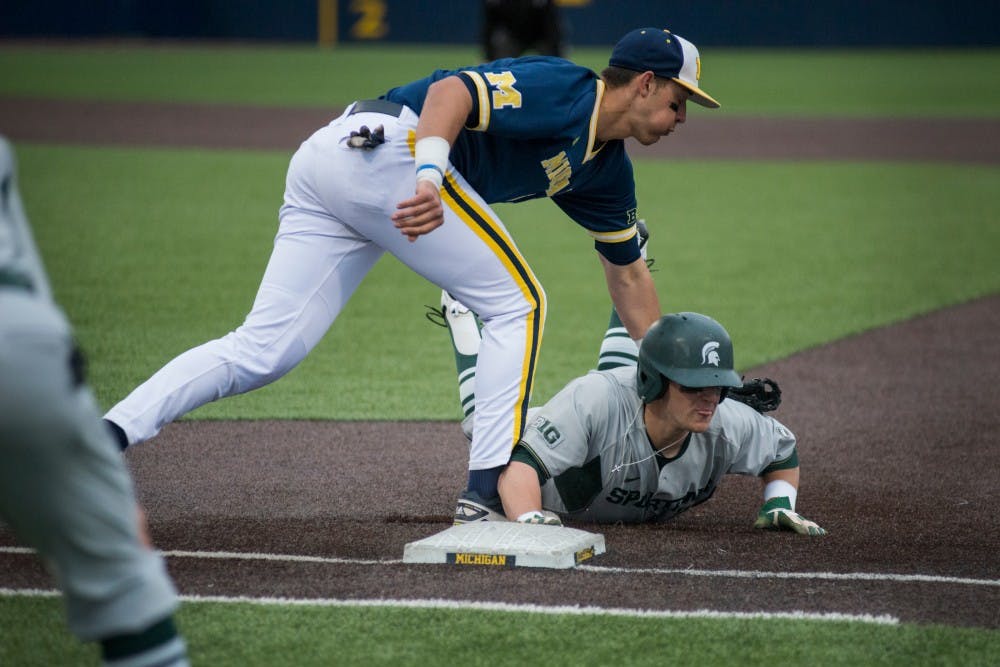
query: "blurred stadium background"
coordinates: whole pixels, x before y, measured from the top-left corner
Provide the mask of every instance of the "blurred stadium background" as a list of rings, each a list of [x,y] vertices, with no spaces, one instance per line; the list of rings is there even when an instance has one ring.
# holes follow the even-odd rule
[[[477,0],[103,0],[50,0],[43,3],[32,0],[7,0],[0,4],[0,37],[69,37],[267,40],[299,42],[316,41],[327,45],[362,42],[433,43],[465,43],[477,41],[485,4]],[[638,25],[666,25],[703,46],[750,47],[836,47],[883,46],[904,47],[987,46],[1000,44],[996,3],[979,0],[877,0],[863,3],[856,0],[693,0],[673,2],[658,0],[556,0],[567,41],[575,46],[612,44],[620,35]]]

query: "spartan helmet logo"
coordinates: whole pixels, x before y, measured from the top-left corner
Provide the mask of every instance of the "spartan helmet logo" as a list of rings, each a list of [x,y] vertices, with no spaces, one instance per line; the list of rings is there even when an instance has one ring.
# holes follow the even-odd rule
[[[721,344],[715,341],[710,341],[703,346],[702,351],[702,365],[713,365],[718,367],[720,363],[720,358],[717,349]]]

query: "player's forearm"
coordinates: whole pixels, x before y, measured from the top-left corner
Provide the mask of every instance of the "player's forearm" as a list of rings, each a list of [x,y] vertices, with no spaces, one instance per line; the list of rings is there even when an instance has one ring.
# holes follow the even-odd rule
[[[824,536],[828,532],[816,523],[796,512],[796,502],[799,480],[799,467],[789,469],[771,471],[761,476],[764,487],[764,503],[758,513],[753,527],[760,529],[789,531],[808,536]]]
[[[652,324],[658,320],[662,314],[654,282],[644,261],[640,259],[628,265],[616,265],[601,256],[610,295],[618,315],[629,334],[635,340],[641,339]]]
[[[530,465],[517,461],[512,461],[503,472],[500,477],[498,485],[499,494],[503,504],[505,514],[509,519],[513,520],[527,512],[542,511],[541,488],[538,481],[538,474]]]
[[[800,470],[798,466],[794,468],[771,471],[761,476],[763,492],[765,502],[771,498],[781,496],[789,497],[792,508],[794,508],[800,479]]]
[[[451,76],[436,82],[429,87],[416,129],[416,139],[435,136],[444,138],[449,144],[453,144],[472,109],[472,98],[462,81],[456,76]]]
[[[770,471],[760,477],[764,485],[770,482],[780,480],[788,482],[797,489],[799,484],[800,474],[800,467]]]

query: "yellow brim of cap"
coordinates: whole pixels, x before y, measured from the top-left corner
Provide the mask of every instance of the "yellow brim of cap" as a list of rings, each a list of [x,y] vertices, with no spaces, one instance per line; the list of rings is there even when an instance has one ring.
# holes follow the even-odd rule
[[[688,90],[691,94],[690,100],[702,106],[709,108],[718,108],[721,106],[719,102],[699,88],[678,78],[671,79]]]

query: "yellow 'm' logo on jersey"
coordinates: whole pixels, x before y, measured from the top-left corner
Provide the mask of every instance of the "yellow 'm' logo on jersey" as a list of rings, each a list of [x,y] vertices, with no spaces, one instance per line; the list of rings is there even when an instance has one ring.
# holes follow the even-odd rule
[[[522,94],[512,86],[517,81],[510,71],[499,72],[501,73],[487,72],[484,75],[488,82],[495,88],[492,92],[492,108],[497,109],[501,109],[505,107],[518,108],[522,107]]]
[[[549,181],[549,186],[546,191],[546,195],[550,197],[568,186],[572,173],[572,169],[568,158],[564,150],[553,157],[540,162],[544,169]]]

